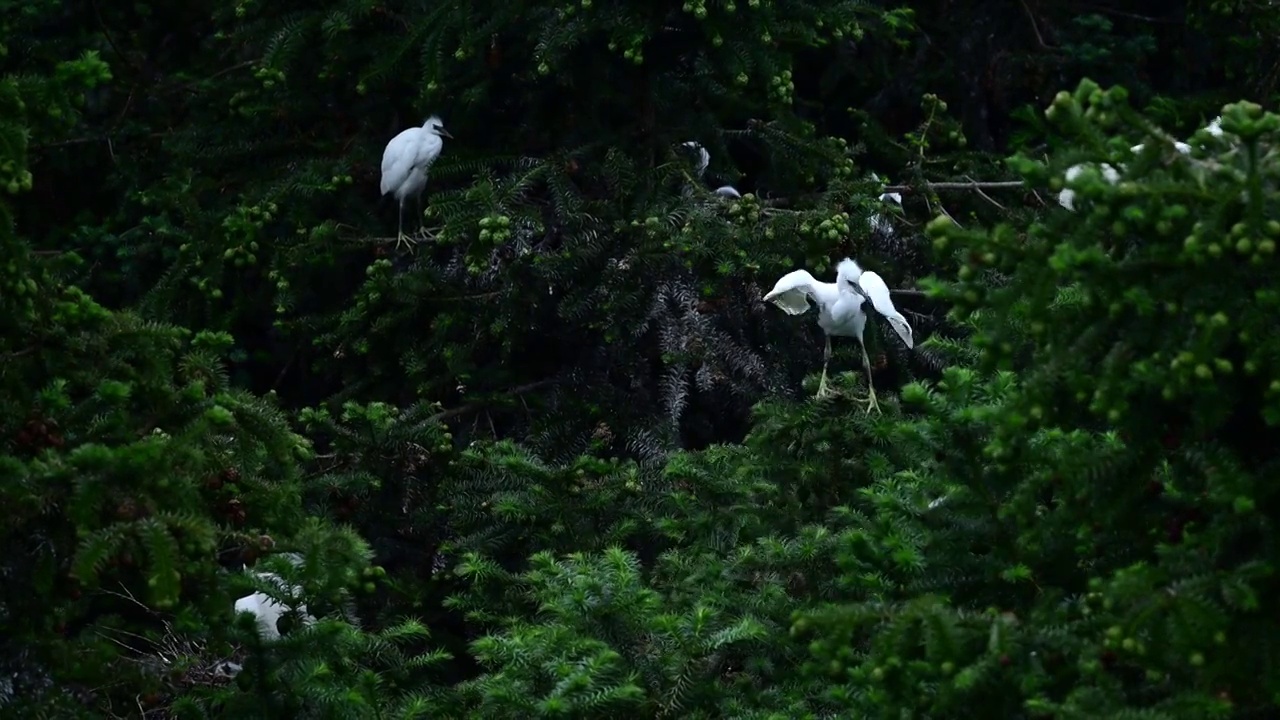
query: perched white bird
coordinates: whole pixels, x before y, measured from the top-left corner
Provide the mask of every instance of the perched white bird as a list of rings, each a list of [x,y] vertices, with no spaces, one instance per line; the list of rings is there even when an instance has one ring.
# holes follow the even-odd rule
[[[704,174],[709,165],[710,160],[710,156],[708,151],[696,141],[685,141],[682,145],[691,149],[698,153],[698,160],[696,168],[696,174],[700,177]]]
[[[879,213],[873,213],[869,220],[869,223],[872,230],[877,231],[885,235],[892,236],[893,232],[893,227],[888,218]],[[902,201],[902,197],[900,193],[894,192],[892,193],[882,193],[879,197],[880,202],[892,202],[901,207]]]
[[[1074,212],[1074,205],[1075,191],[1069,188],[1063,188],[1058,195],[1058,201],[1061,206]],[[1103,163],[1100,168],[1103,178],[1110,184],[1115,185],[1119,180],[1120,176],[1118,171],[1110,165]],[[1087,166],[1086,164],[1077,164],[1068,168],[1065,174],[1065,180],[1068,184],[1083,174]]]
[[[280,618],[287,612],[288,608],[261,591],[241,598],[235,602],[234,608],[237,613],[246,612],[253,614],[257,620],[260,635],[269,640],[279,639],[280,634],[277,624]],[[256,577],[269,581],[280,591],[285,591],[285,581],[276,574],[269,572],[253,572]],[[303,624],[310,625],[316,620],[307,611],[306,604],[300,604],[297,609],[301,615]],[[286,553],[285,557],[296,566],[301,564],[303,558],[295,553]],[[301,591],[296,585],[289,589],[294,596]]]
[[[1069,188],[1065,188],[1058,193],[1058,203],[1066,209],[1074,211],[1074,205],[1075,191]],[[1119,181],[1120,172],[1110,165],[1105,163],[1099,166],[1104,179],[1110,184],[1114,185]],[[1077,164],[1068,168],[1064,177],[1065,181],[1069,183],[1079,177],[1087,166],[1086,164]],[[1217,117],[1203,129],[1216,137],[1221,137],[1225,134],[1221,129],[1220,124],[1221,118]],[[1183,155],[1190,155],[1192,147],[1188,144],[1180,141],[1174,141],[1174,146],[1177,152]],[[1136,154],[1143,151],[1145,144],[1140,143],[1131,147],[1131,151]]]
[[[697,153],[698,159],[696,165],[695,172],[699,179],[703,177],[710,163],[710,154],[701,144],[695,141],[687,141],[681,144]],[[714,189],[713,194],[723,197],[732,198],[741,198],[741,194],[733,187],[729,185],[724,185]],[[686,189],[686,193],[691,192]]]
[[[427,173],[430,167],[441,154],[444,138],[453,138],[444,128],[439,117],[433,115],[426,120],[423,126],[406,129],[394,137],[385,148],[381,165],[381,195],[393,193],[399,204],[399,218],[397,244],[415,242],[403,232],[403,211],[406,200],[412,196],[418,202],[419,218],[421,222],[420,198],[427,181]]]
[[[783,276],[763,299],[772,302],[790,315],[804,314],[809,308],[809,301],[813,300],[819,308],[818,323],[826,335],[823,370],[817,395],[822,397],[828,394],[827,381],[827,367],[832,354],[831,336],[856,337],[860,343],[864,365],[868,375],[868,410],[879,409],[871,377],[871,367],[863,339],[867,316],[863,308],[864,301],[870,299],[873,307],[885,317],[908,348],[913,348],[913,334],[911,326],[893,305],[887,285],[877,273],[863,270],[853,260],[846,258],[837,266],[837,279],[835,283],[819,282],[807,271],[802,269],[793,271]]]

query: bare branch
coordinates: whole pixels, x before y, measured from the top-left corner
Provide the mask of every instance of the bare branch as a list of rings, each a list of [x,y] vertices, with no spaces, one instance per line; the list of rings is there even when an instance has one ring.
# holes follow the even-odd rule
[[[34,152],[63,147],[103,142],[108,144],[109,150],[113,151],[110,146],[113,140],[110,135],[96,135],[40,144],[33,144],[30,149]],[[153,132],[135,136],[138,139],[153,139],[166,137],[169,132]]]
[[[885,187],[885,192],[913,193],[923,190],[987,190],[1025,188],[1025,183],[1019,180],[1005,181],[976,181],[970,180],[963,182],[954,181],[934,182],[927,182],[918,186],[906,185],[893,185]]]
[[[478,411],[491,405],[500,398],[494,397],[488,399],[473,401],[457,407],[441,411],[430,417],[428,421],[442,422],[448,419]],[[502,393],[502,398],[519,397],[526,393],[555,384],[555,379],[547,379],[518,386]]]

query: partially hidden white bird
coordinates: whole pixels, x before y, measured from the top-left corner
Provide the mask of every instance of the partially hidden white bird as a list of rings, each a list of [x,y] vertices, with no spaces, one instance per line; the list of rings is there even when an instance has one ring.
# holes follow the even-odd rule
[[[873,213],[869,219],[869,224],[872,230],[879,232],[887,236],[892,237],[894,233],[894,229],[889,219],[880,213]],[[882,202],[887,203],[892,202],[901,207],[902,203],[902,198],[901,194],[896,192],[890,193],[886,192],[881,194],[878,199]]]
[[[1120,171],[1108,164],[1104,163],[1098,167],[1104,180],[1114,186],[1120,180]],[[1060,205],[1069,210],[1074,211],[1075,191],[1068,187],[1059,191],[1057,200]],[[1081,163],[1069,167],[1064,175],[1064,179],[1068,184],[1080,177],[1089,165]],[[1220,126],[1221,118],[1217,117],[1203,129],[1215,137],[1223,137],[1224,133]],[[1192,150],[1191,146],[1185,142],[1175,141],[1173,145],[1176,151],[1182,155],[1190,155]],[[1131,152],[1138,154],[1144,150],[1146,144],[1140,143],[1131,147]]]
[[[831,336],[852,337],[858,338],[868,379],[867,411],[879,410],[871,375],[871,366],[863,339],[867,316],[862,304],[869,299],[877,312],[884,316],[908,348],[913,348],[913,331],[908,322],[894,307],[887,284],[876,272],[862,270],[855,261],[846,258],[837,265],[836,283],[819,282],[806,269],[795,270],[783,276],[763,299],[773,303],[791,316],[807,312],[810,299],[819,307],[818,323],[826,335],[823,370],[817,396],[828,396],[827,369],[832,353]]]
[[[710,162],[710,154],[701,144],[695,141],[685,141],[682,145],[697,153],[697,160],[695,170],[696,175],[700,178],[704,176]],[[721,197],[732,198],[741,198],[740,192],[730,185],[724,185],[714,189],[713,194]]]
[[[453,138],[445,129],[439,117],[432,114],[421,127],[408,128],[395,136],[386,146],[381,163],[381,195],[393,193],[398,202],[399,214],[397,249],[403,243],[412,245],[418,238],[406,235],[403,230],[403,213],[406,200],[412,196],[417,203],[419,219],[421,223],[421,194],[426,184],[428,170],[440,155],[443,147],[443,138]]]
[[[699,143],[695,141],[687,141],[681,144],[689,148],[698,154],[698,160],[696,164],[696,174],[700,177],[704,174],[709,165],[710,159],[709,152]]]
[[[256,592],[236,600],[234,607],[236,613],[246,612],[255,616],[260,636],[269,640],[279,639],[280,634],[277,622],[289,609],[266,593]],[[252,574],[260,579],[269,581],[279,591],[285,591],[285,581],[277,574],[270,572],[256,572]],[[297,607],[303,625],[314,624],[315,618],[309,614],[305,604],[301,604]],[[295,553],[286,553],[285,557],[296,566],[301,565],[302,558]],[[288,589],[295,597],[301,590],[296,585]]]

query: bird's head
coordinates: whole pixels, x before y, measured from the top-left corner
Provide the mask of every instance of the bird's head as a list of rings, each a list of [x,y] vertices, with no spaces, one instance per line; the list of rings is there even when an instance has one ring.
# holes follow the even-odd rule
[[[837,283],[843,281],[855,286],[861,277],[863,271],[854,260],[845,257],[837,266]]]
[[[438,116],[433,115],[426,119],[422,127],[432,133],[442,137],[453,139],[453,137],[444,127],[442,122]]]

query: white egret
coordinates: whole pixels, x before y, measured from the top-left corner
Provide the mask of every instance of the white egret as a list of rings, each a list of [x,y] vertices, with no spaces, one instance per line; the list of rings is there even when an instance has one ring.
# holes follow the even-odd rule
[[[868,316],[863,308],[864,301],[870,299],[873,307],[885,317],[908,348],[913,348],[913,334],[911,326],[893,305],[887,285],[877,273],[863,270],[853,260],[846,258],[838,264],[836,283],[819,282],[806,269],[795,270],[783,276],[763,299],[772,302],[788,314],[797,315],[807,312],[811,298],[818,306],[818,323],[826,335],[823,370],[817,396],[822,397],[829,394],[827,386],[827,369],[832,353],[831,336],[854,337],[858,339],[868,379],[867,411],[874,409],[879,410],[871,375],[871,366],[862,338]]]
[[[873,231],[877,231],[887,236],[892,236],[894,232],[893,227],[888,218],[879,213],[873,213],[869,220],[870,227]],[[878,199],[882,202],[892,202],[901,207],[902,201],[902,197],[900,193],[894,192],[892,193],[882,193]]]
[[[687,141],[681,144],[691,149],[698,153],[698,160],[696,168],[696,174],[700,177],[704,174],[709,165],[710,160],[710,156],[708,151],[696,141]]]
[[[1057,198],[1060,205],[1069,210],[1074,211],[1074,203],[1075,191],[1069,188],[1064,188],[1059,193]],[[1119,172],[1110,165],[1103,163],[1101,167],[1102,176],[1108,183],[1114,185],[1119,181]],[[1065,180],[1068,184],[1078,178],[1089,166],[1085,164],[1077,164],[1068,168],[1065,174]]]
[[[1058,194],[1058,201],[1061,206],[1074,212],[1074,205],[1075,191],[1069,188],[1064,188]],[[1119,181],[1120,172],[1110,165],[1105,163],[1099,166],[1104,179],[1110,184],[1114,185]],[[1067,169],[1064,178],[1068,184],[1080,176],[1089,164],[1076,164]],[[1203,129],[1216,137],[1222,137],[1224,133],[1220,126],[1221,117],[1217,117]],[[1176,141],[1172,144],[1178,153],[1189,156],[1192,148],[1188,143]],[[1131,147],[1131,152],[1136,154],[1142,152],[1145,145],[1140,143]]]
[[[704,176],[710,162],[710,154],[701,144],[695,141],[687,141],[681,144],[697,153],[698,157],[695,169],[696,174],[700,179]],[[726,184],[715,189],[712,194],[728,198],[741,198],[741,194],[732,186]]]
[[[398,202],[399,214],[397,249],[403,243],[411,244],[416,241],[403,232],[403,213],[405,202],[410,196],[414,197],[419,211],[418,216],[421,223],[421,193],[427,183],[427,171],[441,154],[444,138],[453,138],[444,128],[438,116],[433,115],[426,120],[423,126],[406,129],[394,137],[385,147],[381,167],[381,195],[393,193]]]
[[[250,595],[237,599],[234,605],[235,613],[247,612],[255,616],[260,635],[269,640],[279,639],[280,635],[277,623],[288,609],[265,593],[256,592]],[[269,581],[278,591],[285,592],[285,581],[278,575],[271,572],[255,572],[251,573],[257,578]],[[305,604],[300,604],[297,609],[301,615],[301,622],[305,625],[311,625],[315,620],[308,612]],[[287,553],[283,555],[296,567],[302,563],[302,557],[295,553]],[[302,590],[296,585],[288,589],[294,597]]]

